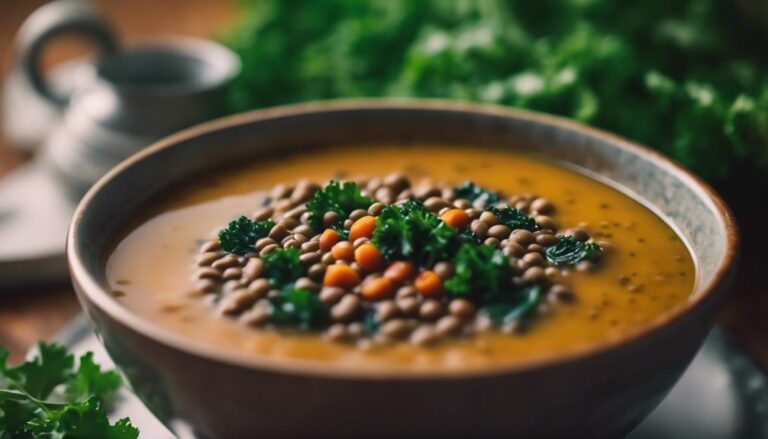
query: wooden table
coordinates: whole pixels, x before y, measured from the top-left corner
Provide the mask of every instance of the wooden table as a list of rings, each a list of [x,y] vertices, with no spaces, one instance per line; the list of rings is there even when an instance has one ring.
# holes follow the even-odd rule
[[[767,183],[755,183],[743,176],[741,181],[730,182],[731,189],[725,192],[727,198],[736,211],[743,233],[751,238],[745,242],[741,268],[738,274],[737,283],[718,321],[733,334],[735,339],[751,351],[764,367],[768,368],[768,285],[763,275],[768,263],[768,236],[763,225],[768,224],[768,210],[757,201],[766,198],[767,189],[761,198],[755,191],[754,187],[766,187]],[[122,36],[127,39],[155,34],[177,33],[204,36],[210,36],[232,19],[232,5],[229,1],[205,0],[134,0],[130,2],[115,0],[98,1],[107,16],[113,20]],[[80,311],[72,290],[67,284],[54,287],[0,292],[0,344],[10,349],[12,360],[19,360],[28,348],[38,340],[51,337]],[[41,1],[29,1],[6,4],[0,17],[0,58],[3,73],[8,69],[13,34],[23,20]],[[26,159],[10,149],[0,139],[0,176]],[[54,49],[50,61],[55,61],[80,52],[78,46],[65,44]],[[745,191],[739,188],[752,188]]]

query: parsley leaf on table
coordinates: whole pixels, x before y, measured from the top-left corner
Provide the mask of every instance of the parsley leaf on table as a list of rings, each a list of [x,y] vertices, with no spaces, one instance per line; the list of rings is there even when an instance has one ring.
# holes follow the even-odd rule
[[[32,438],[133,439],[138,437],[139,432],[126,417],[111,425],[102,402],[117,390],[120,383],[119,375],[111,371],[102,372],[99,366],[94,363],[90,353],[81,356],[78,368],[74,369],[74,358],[63,346],[53,343],[39,343],[37,354],[31,359],[13,368],[7,364],[8,352],[0,346],[0,438]]]

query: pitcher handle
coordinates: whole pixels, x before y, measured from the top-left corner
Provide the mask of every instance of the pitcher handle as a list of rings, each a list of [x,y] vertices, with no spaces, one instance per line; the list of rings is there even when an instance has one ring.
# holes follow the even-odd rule
[[[65,34],[74,34],[85,38],[95,44],[101,53],[107,53],[114,52],[118,46],[117,39],[111,27],[102,16],[96,13],[88,3],[78,0],[58,0],[42,6],[34,11],[24,22],[18,32],[15,45],[16,56],[23,74],[39,95],[59,107],[65,106],[70,96],[63,96],[55,92],[46,80],[42,70],[41,61],[43,51],[48,43],[58,36]]]

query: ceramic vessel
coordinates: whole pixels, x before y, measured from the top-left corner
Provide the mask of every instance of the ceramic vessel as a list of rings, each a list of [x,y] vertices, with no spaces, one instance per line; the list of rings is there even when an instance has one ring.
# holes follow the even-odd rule
[[[497,435],[527,437],[619,437],[625,435],[656,406],[687,367],[713,323],[713,317],[731,282],[738,237],[730,212],[708,186],[661,155],[620,138],[558,118],[509,109],[447,102],[446,101],[347,101],[276,108],[239,115],[204,124],[169,137],[121,164],[93,187],[77,209],[68,240],[68,256],[73,280],[83,307],[111,356],[126,374],[139,397],[169,426],[191,425],[200,437],[292,436]],[[665,316],[637,335],[599,345],[590,350],[546,360],[504,365],[480,372],[441,371],[398,374],[340,371],[329,365],[250,358],[171,333],[120,306],[108,293],[103,267],[117,234],[149,198],[172,185],[217,166],[259,158],[278,152],[341,144],[358,145],[371,142],[461,144],[535,152],[582,167],[629,192],[667,218],[689,243],[698,267],[698,283],[688,306]]]

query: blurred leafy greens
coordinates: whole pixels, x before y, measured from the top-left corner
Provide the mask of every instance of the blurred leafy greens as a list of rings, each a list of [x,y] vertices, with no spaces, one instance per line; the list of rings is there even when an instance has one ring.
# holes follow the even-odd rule
[[[412,96],[453,98],[516,106],[558,114],[617,132],[661,150],[711,181],[719,181],[744,165],[768,170],[768,48],[732,2],[717,0],[649,0],[641,2],[602,0],[473,0],[452,2],[440,0],[332,0],[318,1],[243,0],[240,20],[223,39],[240,55],[244,68],[229,90],[229,107],[232,112],[298,101],[357,96]]]

